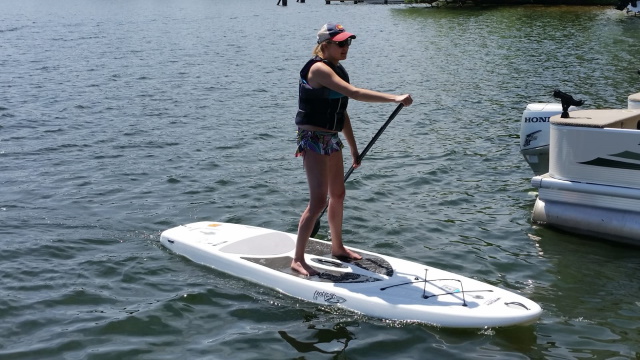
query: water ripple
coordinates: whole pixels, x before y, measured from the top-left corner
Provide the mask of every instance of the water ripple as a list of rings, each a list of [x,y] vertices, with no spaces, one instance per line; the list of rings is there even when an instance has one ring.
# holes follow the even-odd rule
[[[640,22],[599,7],[440,8],[290,2],[288,7],[238,0],[222,5],[208,1],[176,2],[82,2],[66,0],[61,4],[14,2],[0,14],[0,129],[0,232],[4,241],[0,295],[0,357],[9,359],[62,358],[68,359],[283,358],[448,358],[637,358],[639,308],[637,298],[637,251],[530,225],[529,218],[535,197],[528,181],[531,175],[518,152],[518,121],[526,103],[553,101],[550,92],[557,86],[587,100],[592,107],[626,107],[626,96],[637,91],[638,82],[629,76]],[[347,183],[344,236],[347,244],[437,266],[525,294],[541,304],[545,311],[538,325],[506,329],[454,330],[377,319],[307,303],[196,264],[165,250],[157,243],[161,230],[191,221],[214,220],[248,224],[294,232],[308,197],[301,160],[295,157],[296,76],[314,46],[316,28],[331,17],[358,33],[345,64],[355,85],[384,91],[412,93],[416,103],[400,112]],[[349,109],[359,146],[363,148],[394,109],[394,105],[353,102]],[[325,218],[318,237],[330,236]]]

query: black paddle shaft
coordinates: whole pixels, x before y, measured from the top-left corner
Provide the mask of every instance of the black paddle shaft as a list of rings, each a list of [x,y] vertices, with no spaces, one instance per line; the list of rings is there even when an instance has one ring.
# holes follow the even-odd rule
[[[356,163],[359,164],[377,140],[392,121],[401,110],[404,106],[401,102],[389,117],[388,119],[378,131],[365,148],[359,155]],[[319,216],[316,222],[313,230],[310,237],[314,237],[317,233],[319,229],[320,225],[320,220],[323,215],[326,211],[328,207],[328,203],[322,212]],[[348,179],[355,168],[353,164],[345,174],[344,179],[345,184]]]
[[[404,106],[402,103],[398,105],[394,111],[368,144],[365,148],[359,155],[357,159],[357,164],[359,164],[374,144],[391,122],[401,110]],[[344,182],[346,183],[351,174],[355,170],[354,165],[352,165],[345,175]],[[325,209],[326,211],[326,206]]]

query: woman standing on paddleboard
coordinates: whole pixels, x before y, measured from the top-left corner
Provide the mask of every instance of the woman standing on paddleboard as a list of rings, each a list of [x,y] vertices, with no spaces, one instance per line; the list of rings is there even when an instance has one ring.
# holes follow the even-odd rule
[[[349,75],[339,62],[346,59],[351,42],[357,36],[346,31],[342,25],[327,22],[317,34],[317,44],[313,52],[313,58],[306,63],[300,72],[299,91],[299,108],[295,121],[298,129],[296,157],[302,155],[310,193],[309,203],[299,222],[295,254],[291,265],[292,269],[304,275],[318,275],[317,271],[307,264],[304,258],[304,252],[316,221],[325,207],[328,194],[328,221],[331,235],[332,255],[356,260],[361,259],[360,255],[344,247],[342,239],[343,205],[345,195],[343,158],[341,150],[344,146],[338,134],[343,133],[350,149],[354,168],[358,166],[357,161],[359,155],[347,108],[349,98],[366,102],[390,102],[401,103],[408,107],[413,101],[409,94],[395,95],[355,87],[349,83]]]

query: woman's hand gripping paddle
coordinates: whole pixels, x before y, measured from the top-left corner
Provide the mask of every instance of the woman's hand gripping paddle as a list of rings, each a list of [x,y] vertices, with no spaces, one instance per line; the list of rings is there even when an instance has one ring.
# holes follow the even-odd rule
[[[360,154],[357,159],[357,163],[359,164],[373,145],[381,135],[387,127],[396,116],[400,112],[404,105],[403,104],[399,104],[394,111],[368,144],[365,148]],[[315,237],[319,230],[320,226],[320,220],[327,209],[328,205],[327,205],[319,216],[316,222],[310,237]],[[353,164],[346,173],[344,177],[344,182],[346,182],[351,174],[354,170]]]

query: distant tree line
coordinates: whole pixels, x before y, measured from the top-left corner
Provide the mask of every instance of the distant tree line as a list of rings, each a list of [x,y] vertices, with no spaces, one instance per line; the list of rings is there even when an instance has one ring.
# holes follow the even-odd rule
[[[629,4],[629,1],[623,0],[404,0],[408,3],[420,3],[431,4],[435,6],[441,5],[465,6],[470,5],[482,6],[487,5],[525,5],[529,4],[542,5],[592,5],[613,6],[622,10]]]

